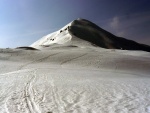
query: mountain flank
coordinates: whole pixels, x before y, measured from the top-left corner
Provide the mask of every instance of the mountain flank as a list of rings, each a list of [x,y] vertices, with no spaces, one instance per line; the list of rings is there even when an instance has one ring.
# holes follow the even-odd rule
[[[150,52],[150,46],[143,44],[141,44],[131,40],[123,38],[124,37],[118,37],[101,28],[95,24],[87,20],[83,19],[78,19],[73,21],[70,27],[69,32],[79,38],[83,39],[92,43],[100,47],[110,49],[114,49],[131,50],[141,50]]]
[[[109,32],[101,28],[95,24],[85,19],[76,19],[65,26],[59,30],[55,32],[49,34],[43,37],[39,40],[32,44],[30,47],[39,48],[37,49],[42,48],[49,47],[55,45],[67,45],[67,44],[75,46],[91,46],[96,45],[96,46],[108,49],[112,49],[129,50],[140,50],[150,52],[150,46],[143,44],[138,43],[132,40],[126,39],[125,38],[116,36]]]

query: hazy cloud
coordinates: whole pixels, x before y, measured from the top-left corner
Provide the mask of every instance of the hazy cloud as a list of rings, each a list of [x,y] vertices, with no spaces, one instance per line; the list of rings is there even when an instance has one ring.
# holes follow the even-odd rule
[[[119,17],[114,17],[110,23],[110,26],[114,29],[118,29],[119,27]]]
[[[122,36],[123,37],[125,33],[125,30],[122,29],[122,21],[120,17],[118,16],[113,17],[112,19],[108,20],[108,26],[111,32],[118,36]]]

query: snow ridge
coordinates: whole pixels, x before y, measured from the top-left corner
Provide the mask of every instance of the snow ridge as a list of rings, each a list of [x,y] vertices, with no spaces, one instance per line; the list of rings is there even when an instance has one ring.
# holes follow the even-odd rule
[[[66,43],[70,41],[72,37],[69,32],[68,30],[71,25],[72,22],[68,24],[59,30],[53,33],[51,33],[43,37],[39,40],[32,44],[31,47],[38,48],[47,47],[51,45],[58,44],[62,44]]]

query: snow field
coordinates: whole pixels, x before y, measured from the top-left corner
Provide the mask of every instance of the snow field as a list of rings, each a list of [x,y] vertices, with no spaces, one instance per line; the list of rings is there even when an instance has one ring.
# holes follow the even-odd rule
[[[85,48],[66,46],[61,47],[55,47],[51,50],[34,51],[22,50],[20,49],[0,50],[0,65],[1,69],[0,80],[0,113],[46,113],[50,112],[55,113],[136,113],[150,113],[150,103],[150,77],[149,79],[150,72],[149,67],[150,69],[150,60],[149,53],[145,52],[139,52],[112,50],[102,49],[94,47]]]

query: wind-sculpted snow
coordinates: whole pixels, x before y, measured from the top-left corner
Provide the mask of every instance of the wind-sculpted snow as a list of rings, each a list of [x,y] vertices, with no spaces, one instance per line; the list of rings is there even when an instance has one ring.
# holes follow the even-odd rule
[[[61,46],[56,45],[52,47],[47,47],[44,49],[37,51],[33,50],[15,49],[0,49],[0,113],[149,113],[150,111],[150,53],[146,52],[138,51],[130,51],[110,49],[111,50],[90,46],[86,45],[86,46],[61,45]]]

